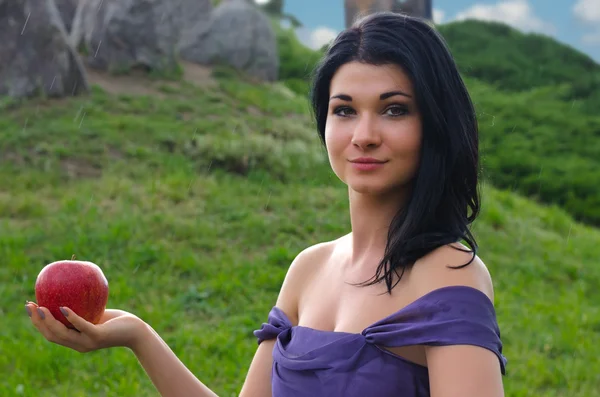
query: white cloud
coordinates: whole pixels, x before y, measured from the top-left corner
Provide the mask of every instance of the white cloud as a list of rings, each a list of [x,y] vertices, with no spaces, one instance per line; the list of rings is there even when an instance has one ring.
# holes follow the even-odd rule
[[[336,37],[338,33],[334,30],[326,27],[319,27],[312,32],[311,37],[311,43],[314,48],[319,48],[324,45],[328,44]]]
[[[586,34],[582,37],[582,42],[589,45],[600,45],[600,0],[578,0],[573,7],[573,13],[578,20],[584,23],[596,28],[594,32]]]
[[[255,3],[261,5],[262,5],[266,4],[270,2],[270,0],[255,0]]]
[[[311,30],[304,28],[298,28],[296,32],[298,39],[305,45],[313,49],[318,49],[327,44],[337,36],[338,32],[330,28],[323,26],[321,26]]]
[[[433,21],[435,24],[439,24],[443,22],[445,17],[445,13],[443,10],[437,9],[433,9]]]
[[[476,4],[465,10],[457,14],[454,19],[459,21],[467,19],[475,19],[487,21],[493,21],[505,23],[522,31],[529,32],[537,32],[549,34],[556,34],[556,28],[551,24],[544,21],[535,15],[533,9],[527,0],[506,0],[491,4]]]
[[[586,23],[591,23],[595,24],[600,23],[600,0],[578,0],[573,8],[573,12],[578,19]]]

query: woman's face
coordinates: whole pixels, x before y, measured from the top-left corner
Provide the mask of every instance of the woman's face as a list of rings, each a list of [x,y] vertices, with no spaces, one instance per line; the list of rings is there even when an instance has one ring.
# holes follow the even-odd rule
[[[351,62],[340,67],[332,79],[330,87],[330,97],[325,132],[325,138],[330,163],[335,174],[355,192],[379,195],[402,190],[414,178],[418,166],[422,135],[420,114],[415,102],[412,83],[402,69],[394,65],[378,66],[356,62]],[[373,158],[383,163],[376,165],[360,165],[352,161],[362,157]]]

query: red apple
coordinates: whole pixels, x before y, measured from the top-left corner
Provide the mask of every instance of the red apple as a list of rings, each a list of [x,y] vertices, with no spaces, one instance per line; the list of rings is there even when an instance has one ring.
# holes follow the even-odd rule
[[[45,266],[38,275],[35,285],[36,304],[48,308],[54,317],[69,328],[75,328],[58,309],[63,306],[68,307],[81,317],[94,324],[98,323],[105,310],[108,298],[108,282],[99,266],[89,261],[81,261],[72,259],[53,262]]]

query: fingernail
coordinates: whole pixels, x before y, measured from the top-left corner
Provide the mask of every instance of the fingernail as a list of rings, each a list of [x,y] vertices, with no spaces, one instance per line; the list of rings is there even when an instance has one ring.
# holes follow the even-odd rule
[[[62,307],[59,308],[63,315],[66,317],[68,316],[68,312]]]
[[[29,317],[33,316],[32,315],[32,313],[29,307],[27,306],[25,306],[25,308]]]
[[[43,311],[39,308],[37,308],[38,313],[42,320],[44,320],[45,319],[45,315]]]

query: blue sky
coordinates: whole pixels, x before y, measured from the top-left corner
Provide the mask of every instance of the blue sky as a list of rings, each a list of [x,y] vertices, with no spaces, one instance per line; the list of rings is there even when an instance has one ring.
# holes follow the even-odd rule
[[[458,19],[471,18],[498,20],[509,24],[525,32],[538,32],[548,35],[585,53],[600,63],[600,0],[432,0],[436,22],[443,23]],[[294,15],[305,25],[297,34],[307,45],[317,47],[325,43],[344,27],[343,0],[285,0],[285,11]]]

